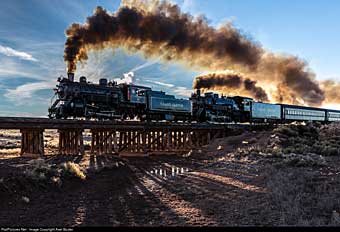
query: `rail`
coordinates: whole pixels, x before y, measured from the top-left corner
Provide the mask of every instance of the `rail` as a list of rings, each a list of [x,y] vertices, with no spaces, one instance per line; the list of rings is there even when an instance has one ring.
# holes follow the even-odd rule
[[[219,128],[221,129],[226,127],[226,125],[222,125],[205,123],[184,123],[162,122],[151,122],[129,121],[102,121],[80,120],[65,120],[41,118],[15,117],[0,117],[0,129],[139,129],[147,127],[154,128],[171,128],[173,129],[186,127],[184,128],[192,127],[190,128],[200,129]]]

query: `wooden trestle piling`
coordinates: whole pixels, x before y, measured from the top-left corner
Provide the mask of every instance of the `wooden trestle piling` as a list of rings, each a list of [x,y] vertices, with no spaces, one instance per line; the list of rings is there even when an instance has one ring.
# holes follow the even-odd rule
[[[63,155],[84,155],[85,153],[83,139],[83,130],[81,129],[73,129],[71,130],[67,129],[60,129],[58,130],[59,134],[59,153]]]
[[[131,155],[144,155],[162,153],[162,154],[169,153],[184,153],[190,151],[191,149],[209,144],[212,138],[220,137],[223,136],[223,131],[208,130],[194,131],[188,129],[172,129],[166,128],[162,129],[144,128],[145,129],[130,130],[122,129],[118,130],[102,129],[95,129],[91,130],[92,135],[91,146],[91,153],[97,155],[118,154],[122,156]]]
[[[44,139],[43,134],[45,129],[57,129],[59,133],[59,153],[63,155],[85,155],[83,134],[84,130],[90,130],[91,134],[91,153],[98,155],[108,155],[117,154],[122,156],[129,155],[143,155],[185,153],[193,149],[209,144],[212,139],[226,136],[228,127],[224,125],[177,123],[167,123],[157,122],[153,123],[135,122],[92,121],[78,120],[56,120],[37,118],[0,118],[0,129],[20,129],[22,134],[21,149],[21,155],[25,156],[29,155],[39,157],[44,155]]]
[[[44,155],[44,147],[43,134],[44,130],[40,129],[24,129],[20,130],[22,135],[21,140],[21,156],[38,157],[40,157]]]

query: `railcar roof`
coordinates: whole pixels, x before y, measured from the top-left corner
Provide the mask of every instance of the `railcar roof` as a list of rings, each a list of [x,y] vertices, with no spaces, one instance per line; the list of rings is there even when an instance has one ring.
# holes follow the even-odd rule
[[[330,112],[340,113],[340,110],[329,109],[325,109]]]
[[[297,109],[313,110],[324,111],[324,110],[332,112],[340,113],[340,110],[336,110],[323,108],[312,107],[304,106],[291,105],[287,104],[279,104],[277,105],[281,105],[283,106],[292,108]]]

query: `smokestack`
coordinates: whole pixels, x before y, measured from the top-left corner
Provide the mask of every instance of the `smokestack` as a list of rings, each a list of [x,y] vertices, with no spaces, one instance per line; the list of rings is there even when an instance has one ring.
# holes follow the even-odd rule
[[[74,73],[69,72],[67,75],[68,75],[68,80],[72,82],[74,81]]]
[[[196,91],[198,97],[202,96],[201,95],[201,90],[199,89],[197,89],[197,93]]]

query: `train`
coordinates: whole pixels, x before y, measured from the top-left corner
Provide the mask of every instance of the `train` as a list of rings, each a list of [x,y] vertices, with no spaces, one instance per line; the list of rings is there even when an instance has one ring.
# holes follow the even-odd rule
[[[255,101],[251,98],[239,96],[225,96],[210,92],[202,94],[199,89],[188,99],[179,99],[162,91],[154,91],[149,87],[123,83],[121,84],[105,79],[100,79],[98,84],[94,83],[88,82],[86,77],[81,76],[78,81],[74,81],[74,73],[68,73],[67,78],[63,77],[58,78],[58,84],[55,89],[56,99],[48,110],[49,112],[48,117],[56,119],[64,119],[73,118],[122,120],[133,119],[144,121],[168,121],[229,123],[284,123],[297,121],[314,122],[340,122],[340,111],[311,107],[283,104],[274,104],[259,102]]]

